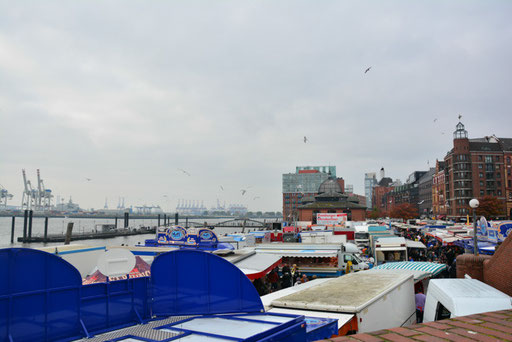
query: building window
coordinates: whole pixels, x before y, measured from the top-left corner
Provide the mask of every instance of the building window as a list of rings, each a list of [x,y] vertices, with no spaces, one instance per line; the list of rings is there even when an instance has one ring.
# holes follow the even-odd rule
[[[480,172],[479,175],[480,178],[483,178],[484,177],[482,172]]]
[[[482,161],[482,157],[480,154],[478,157],[479,162],[480,161]]]
[[[481,169],[483,169],[483,164],[478,164],[478,168]]]
[[[499,156],[496,156],[496,162],[499,162],[500,158]]]
[[[502,195],[502,191],[500,190],[497,191],[498,196],[501,196]]]
[[[485,156],[485,163],[491,163],[493,162],[492,157],[493,156]]]
[[[510,164],[511,162],[511,158],[509,157],[507,157],[507,163]]]
[[[484,190],[480,190],[480,196],[484,196]]]
[[[484,182],[482,181],[480,181],[480,186],[483,187],[484,186]]]

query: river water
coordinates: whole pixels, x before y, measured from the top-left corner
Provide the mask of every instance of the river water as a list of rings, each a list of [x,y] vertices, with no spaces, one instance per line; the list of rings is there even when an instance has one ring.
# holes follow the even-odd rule
[[[97,224],[114,224],[116,219],[80,218],[64,218],[49,218],[48,227],[48,234],[63,234],[66,230],[68,222],[74,222],[73,233],[92,232]],[[0,248],[11,247],[35,247],[60,245],[64,243],[29,243],[25,244],[16,242],[18,236],[23,236],[23,217],[16,217],[15,226],[14,243],[10,244],[12,217],[0,217]],[[138,235],[103,239],[97,239],[73,241],[71,243],[93,246],[130,245],[134,245],[139,243],[143,244],[145,239],[155,238],[153,234]],[[34,217],[32,223],[32,236],[44,236],[44,223],[45,219],[41,217]],[[131,228],[136,228],[144,226],[156,226],[159,220],[155,219],[130,219],[129,223]],[[216,228],[215,231],[218,235],[240,232],[242,228]],[[228,220],[224,218],[222,219],[206,219],[209,225]],[[118,227],[122,227],[123,223],[123,219],[118,219]],[[180,219],[179,223],[185,226],[185,219]],[[198,222],[204,220],[194,220]],[[163,225],[163,218],[161,221]]]

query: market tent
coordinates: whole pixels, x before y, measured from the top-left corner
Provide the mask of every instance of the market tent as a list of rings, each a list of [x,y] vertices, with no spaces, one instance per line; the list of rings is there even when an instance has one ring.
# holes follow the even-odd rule
[[[280,264],[282,257],[277,255],[271,254],[266,254],[254,253],[248,257],[234,263],[248,278],[252,280],[257,279],[263,277]]]
[[[403,269],[407,270],[429,272],[433,276],[437,275],[447,268],[445,264],[426,262],[404,261],[399,262],[389,262],[375,267],[372,269]]]
[[[423,243],[419,241],[415,241],[406,239],[406,247],[409,248],[421,248],[426,249],[426,247]]]
[[[257,249],[258,253],[265,254],[274,254],[279,255],[283,257],[338,257],[338,251],[330,249],[331,250],[313,249],[296,250],[274,249],[276,250],[268,249]]]

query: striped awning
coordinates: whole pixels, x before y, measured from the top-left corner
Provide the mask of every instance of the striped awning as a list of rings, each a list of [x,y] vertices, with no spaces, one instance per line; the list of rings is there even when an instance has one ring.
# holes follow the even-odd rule
[[[428,272],[433,276],[437,275],[447,268],[446,264],[426,262],[404,261],[400,262],[388,262],[375,267],[372,269],[403,269],[407,270]]]

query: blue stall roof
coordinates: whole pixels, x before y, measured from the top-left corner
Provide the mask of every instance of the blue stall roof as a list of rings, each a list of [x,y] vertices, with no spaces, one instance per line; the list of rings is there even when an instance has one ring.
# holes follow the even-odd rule
[[[0,341],[70,341],[83,340],[89,342],[114,341],[143,341],[147,342],[170,341],[289,341],[310,341],[329,337],[336,332],[337,320],[309,319],[301,315],[289,315],[265,313],[260,297],[249,279],[236,266],[214,254],[193,250],[177,250],[158,255],[151,267],[151,276],[87,285],[83,285],[79,272],[69,263],[55,255],[31,249],[19,248],[0,249],[0,263],[7,267],[6,276],[0,279]]]

